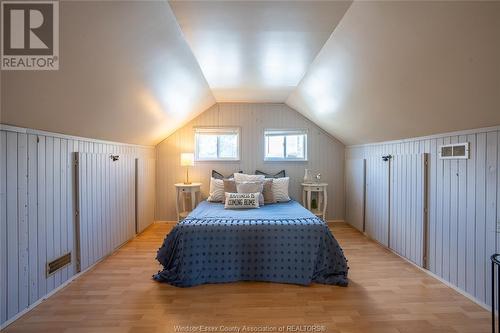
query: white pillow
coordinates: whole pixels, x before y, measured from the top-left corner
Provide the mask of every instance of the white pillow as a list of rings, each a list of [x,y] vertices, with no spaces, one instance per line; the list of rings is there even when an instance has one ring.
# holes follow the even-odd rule
[[[256,193],[256,192],[260,193],[259,200],[259,205],[264,205],[264,198],[262,194],[263,189],[264,181],[244,181],[242,182],[236,181],[236,185],[237,193]]]
[[[209,196],[206,201],[215,202],[220,202],[224,201],[224,183],[222,179],[218,179],[211,177],[210,183]]]
[[[249,181],[253,181],[251,182],[258,181],[263,181],[265,180],[265,176],[263,175],[253,175],[238,173],[234,173],[234,180],[238,182]]]
[[[273,181],[272,186],[272,190],[274,197],[275,201],[280,202],[287,202],[291,200],[289,196],[289,177],[285,177],[281,178],[274,178]]]
[[[233,193],[225,192],[225,209],[231,209],[254,208],[259,208],[259,197],[261,196],[259,192],[253,193]]]

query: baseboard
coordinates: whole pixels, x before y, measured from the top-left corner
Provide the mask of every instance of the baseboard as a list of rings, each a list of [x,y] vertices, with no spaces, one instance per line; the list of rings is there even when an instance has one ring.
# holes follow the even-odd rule
[[[436,279],[447,286],[475,303],[486,310],[491,312],[491,306],[488,305],[479,300],[472,295],[456,286],[445,280],[439,276],[427,269],[419,266],[410,260],[404,257],[396,252],[392,249],[372,238],[365,232],[361,232],[357,230],[367,238],[371,240],[394,254],[426,274]]]
[[[332,225],[340,223],[345,223],[345,221],[343,220],[328,220],[326,221],[327,225]]]
[[[0,326],[0,331],[4,329],[30,311],[58,292],[63,289],[76,279],[92,269],[99,263],[103,260],[109,256],[108,255],[87,268],[87,269],[72,276],[66,281],[42,297],[32,304],[31,304],[26,308],[2,324]]]
[[[111,253],[105,256],[84,270],[75,274],[68,278],[69,279],[36,301],[20,312],[15,315],[11,318],[0,325],[0,331],[4,330],[8,326],[36,307],[55,294],[66,287],[75,280],[81,276],[94,268],[95,266],[114,254],[125,245],[133,239],[133,238],[126,241],[119,246]]]
[[[175,221],[162,220],[158,220],[153,223],[157,224],[155,223],[164,224],[176,224],[179,222]]]
[[[476,298],[472,295],[467,292],[462,290],[456,286],[447,281],[425,268],[419,266],[408,259],[402,256],[391,249],[390,249],[386,247],[387,249],[396,255],[412,265],[422,271],[426,273],[430,276],[438,280],[450,288],[454,290],[465,297],[469,299],[486,310],[491,311],[491,307]]]

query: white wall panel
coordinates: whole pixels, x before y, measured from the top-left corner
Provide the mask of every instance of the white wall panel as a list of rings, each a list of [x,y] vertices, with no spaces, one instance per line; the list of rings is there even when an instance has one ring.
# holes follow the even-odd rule
[[[346,222],[362,232],[364,231],[365,186],[365,159],[351,159],[346,161],[346,171],[345,175],[346,191],[345,198],[346,196]]]
[[[390,162],[383,161],[381,157],[371,157],[366,160],[366,203],[365,226],[365,230],[368,235],[382,244],[388,246],[389,236],[389,169]]]
[[[7,302],[8,296],[7,277],[8,273],[7,266],[8,261],[7,258],[7,194],[7,167],[6,163],[7,159],[7,133],[2,131],[0,133],[0,322],[5,322],[8,317],[8,306]]]
[[[290,195],[300,202],[302,190],[300,184],[303,180],[305,167],[311,169],[313,173],[321,172],[323,181],[328,183],[328,200],[327,219],[344,219],[345,202],[344,197],[344,162],[345,156],[344,145],[297,112],[284,104],[221,103],[213,106],[163,141],[156,147],[157,153],[157,199],[156,220],[175,220],[175,191],[174,184],[185,179],[185,167],[181,167],[179,161],[181,152],[194,152],[194,126],[239,126],[241,130],[241,160],[230,162],[196,162],[194,167],[190,167],[190,178],[194,181],[202,181],[202,195],[205,199],[208,195],[211,170],[214,169],[226,175],[239,170],[252,174],[257,169],[267,172],[275,172],[284,169],[290,178]],[[264,140],[263,133],[265,128],[295,128],[308,129],[308,162],[264,162]]]
[[[76,273],[75,210],[75,184],[74,153],[81,151],[90,154],[98,152],[103,156],[108,156],[105,162],[99,160],[100,166],[108,164],[109,154],[119,154],[129,170],[118,181],[109,180],[109,174],[98,174],[94,176],[95,183],[89,183],[92,189],[98,188],[100,184],[124,183],[119,190],[129,193],[125,198],[121,217],[131,225],[124,232],[121,239],[134,233],[135,217],[134,209],[135,183],[133,179],[126,180],[127,175],[135,175],[135,158],[154,158],[154,148],[111,143],[5,126],[0,131],[0,323],[2,327],[11,319],[70,278]],[[88,221],[92,226],[101,228],[107,232],[97,235],[100,241],[92,248],[94,257],[108,253],[115,247],[107,247],[106,237],[111,237],[110,228],[111,217],[117,216],[116,211],[117,207],[112,208],[107,205],[112,191],[117,191],[106,186],[106,191],[93,193],[89,189],[88,194],[94,204],[92,214]],[[72,263],[47,278],[46,273],[47,262],[72,251]],[[152,182],[147,182],[148,192],[154,191],[151,187]]]
[[[428,266],[429,270],[484,303],[490,304],[490,276],[489,255],[500,251],[500,233],[495,232],[500,219],[500,181],[499,177],[500,153],[500,129],[495,128],[472,130],[423,138],[418,138],[367,145],[346,147],[346,159],[379,157],[389,152],[395,156],[428,153],[428,255]],[[443,160],[438,157],[439,145],[464,141],[470,143],[470,158],[466,160]],[[396,168],[394,172],[399,177],[405,177],[409,180],[416,175],[411,168]],[[405,193],[405,187],[396,189]],[[400,217],[400,211],[395,211],[396,216]],[[411,239],[418,241],[417,234]],[[413,221],[406,215],[407,222]]]
[[[98,153],[77,153],[79,204],[79,222],[80,250],[80,270],[84,270],[111,253],[122,244],[132,238],[135,234],[135,160],[134,156],[120,155],[119,160],[106,163],[110,158],[108,154]],[[115,192],[114,199],[119,208],[108,219],[104,219],[105,213],[108,209],[106,205],[109,201],[103,201],[103,194],[108,192],[108,183],[104,181],[102,176],[105,172],[119,187]],[[117,235],[110,243],[109,234]]]
[[[154,221],[155,207],[155,174],[156,160],[152,158],[139,158],[136,160],[137,164],[136,172],[137,170],[137,211],[136,232],[140,233]]]
[[[409,259],[418,265],[423,266],[424,247],[425,243],[424,226],[425,218],[424,214],[425,204],[424,205],[426,187],[425,178],[425,160],[426,156],[423,154],[410,154],[408,155],[394,155],[391,161],[390,218],[389,247],[401,255]],[[407,169],[410,176],[405,172]]]

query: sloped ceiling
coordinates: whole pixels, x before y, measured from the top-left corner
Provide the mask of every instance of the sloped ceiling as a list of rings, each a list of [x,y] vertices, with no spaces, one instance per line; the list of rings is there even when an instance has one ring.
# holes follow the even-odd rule
[[[1,123],[74,135],[123,142],[150,145],[155,144],[216,102],[197,62],[184,38],[167,1],[84,1],[80,2],[62,1],[60,5],[60,69],[56,71],[1,71]]]
[[[465,2],[461,1],[441,2],[426,1],[418,2],[399,1],[389,2],[374,1],[370,2],[354,2],[309,69],[305,77],[294,92],[287,99],[286,103],[317,123],[346,144],[355,144],[406,138],[466,129],[500,125],[500,2]]]
[[[60,5],[60,71],[1,71],[0,122],[7,124],[88,137],[140,144],[155,144],[216,102],[285,102],[346,144],[353,144],[404,138],[500,124],[500,2],[360,1],[213,1],[62,1]]]
[[[182,30],[218,102],[284,102],[288,96],[296,87],[312,61],[323,46],[350,5],[351,1],[232,1],[171,1],[170,4]]]

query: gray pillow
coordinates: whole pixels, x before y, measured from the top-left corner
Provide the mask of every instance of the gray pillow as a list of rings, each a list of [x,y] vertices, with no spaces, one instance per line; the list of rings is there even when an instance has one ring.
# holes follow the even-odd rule
[[[243,182],[236,181],[236,188],[238,193],[260,193],[259,198],[259,203],[260,205],[264,205],[264,198],[262,194],[263,188],[263,181],[241,181]]]
[[[235,193],[237,193],[236,182],[232,179],[225,179],[223,180],[224,186],[224,192]]]
[[[263,187],[262,196],[263,194],[264,202],[265,204],[276,203],[276,200],[275,200],[272,188],[273,183],[273,179],[272,178],[268,178],[264,180]]]

